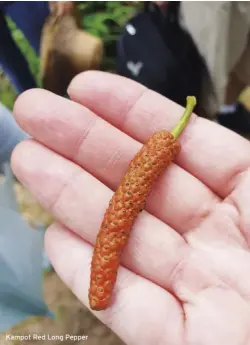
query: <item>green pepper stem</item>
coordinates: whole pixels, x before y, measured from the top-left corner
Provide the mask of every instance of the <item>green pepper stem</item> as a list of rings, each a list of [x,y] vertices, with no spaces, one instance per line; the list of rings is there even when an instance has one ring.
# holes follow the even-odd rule
[[[189,120],[196,105],[196,98],[193,96],[188,96],[186,100],[187,100],[187,102],[185,110],[180,120],[172,130],[171,132],[174,137],[177,138],[178,138],[186,126]]]

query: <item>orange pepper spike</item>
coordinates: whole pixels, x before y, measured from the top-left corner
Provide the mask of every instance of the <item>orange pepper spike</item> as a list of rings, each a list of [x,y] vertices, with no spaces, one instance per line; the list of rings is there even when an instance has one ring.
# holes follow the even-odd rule
[[[91,275],[89,293],[89,302],[91,310],[102,310],[107,308],[110,304],[113,290],[116,280],[122,252],[127,242],[135,220],[140,212],[144,209],[146,200],[152,189],[153,184],[163,172],[171,163],[180,151],[181,147],[176,138],[181,134],[189,119],[196,104],[195,97],[188,97],[186,109],[180,121],[174,128],[171,133],[165,130],[159,131],[153,134],[131,161],[127,172],[123,178],[119,187],[114,194],[105,213],[97,238],[91,264]]]

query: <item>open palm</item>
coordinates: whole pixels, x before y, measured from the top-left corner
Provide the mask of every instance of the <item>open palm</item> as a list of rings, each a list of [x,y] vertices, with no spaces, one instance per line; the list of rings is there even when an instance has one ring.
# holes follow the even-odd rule
[[[250,345],[250,339],[250,167],[250,145],[248,141],[216,124],[194,116],[180,138],[182,150],[175,163],[170,166],[156,184],[147,202],[146,209],[138,217],[123,255],[111,307],[95,314],[121,337],[127,344],[150,345]],[[99,72],[88,72],[76,77],[72,82],[69,89],[70,101],[43,90],[30,90],[20,96],[16,103],[14,112],[17,121],[34,139],[21,143],[16,149],[12,158],[13,169],[18,178],[58,220],[46,232],[46,249],[57,273],[83,303],[88,306],[88,292],[92,251],[104,212],[113,193],[127,169],[128,164],[145,140],[158,129],[171,129],[178,121],[183,111],[178,105],[134,82],[117,76]]]

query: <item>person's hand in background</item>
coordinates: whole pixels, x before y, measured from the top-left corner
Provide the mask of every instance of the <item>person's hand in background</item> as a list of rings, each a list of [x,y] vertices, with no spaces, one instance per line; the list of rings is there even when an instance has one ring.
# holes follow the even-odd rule
[[[168,1],[154,1],[154,3],[158,5],[160,7],[166,7],[168,3]]]
[[[155,186],[144,211],[139,216],[132,231],[130,240],[123,254],[111,307],[104,311],[94,313],[128,344],[149,345],[250,345],[250,339],[250,243],[250,143],[240,136],[210,121],[194,116],[180,138],[182,150],[175,163],[168,168]],[[159,129],[171,129],[178,122],[183,110],[180,106],[134,82],[117,76],[99,72],[88,72],[75,77],[70,86],[68,92],[72,101],[62,98],[44,90],[30,90],[20,96],[16,102],[14,112],[19,125],[34,138],[18,145],[12,156],[12,167],[17,177],[58,220],[46,232],[46,249],[54,268],[62,279],[87,307],[90,276],[90,263],[94,244],[103,216],[113,192],[118,186],[132,158],[152,133]]]
[[[50,12],[53,14],[57,17],[61,17],[72,12],[74,7],[74,2],[72,1],[49,1]]]

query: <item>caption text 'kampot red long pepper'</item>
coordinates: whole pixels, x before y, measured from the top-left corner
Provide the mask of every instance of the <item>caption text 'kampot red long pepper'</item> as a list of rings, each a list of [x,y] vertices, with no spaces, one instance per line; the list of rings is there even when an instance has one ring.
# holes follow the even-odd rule
[[[114,194],[105,213],[97,238],[91,264],[91,272],[89,294],[89,302],[92,310],[101,310],[105,309],[109,306],[120,262],[120,258],[124,247],[127,242],[134,222],[140,211],[144,209],[146,200],[152,188],[153,184],[161,174],[173,160],[180,151],[180,145],[177,139],[185,127],[191,115],[196,104],[196,97],[187,97],[187,105],[184,113],[179,123],[175,126],[171,132],[164,130],[159,131],[153,134],[136,155],[130,164],[127,172],[123,178],[119,187]]]

